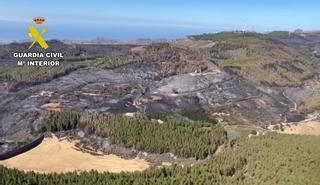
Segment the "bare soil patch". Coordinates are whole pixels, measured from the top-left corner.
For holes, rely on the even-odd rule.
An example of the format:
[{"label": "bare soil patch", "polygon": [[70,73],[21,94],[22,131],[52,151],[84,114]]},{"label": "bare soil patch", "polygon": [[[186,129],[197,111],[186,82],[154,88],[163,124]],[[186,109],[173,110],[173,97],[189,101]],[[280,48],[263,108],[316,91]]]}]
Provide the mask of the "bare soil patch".
[{"label": "bare soil patch", "polygon": [[38,94],[30,96],[33,98],[42,97],[51,97],[56,93],[53,91],[43,91],[43,90]]},{"label": "bare soil patch", "polygon": [[78,95],[91,96],[101,96],[101,94],[93,92],[87,92],[75,91],[75,94]]},{"label": "bare soil patch", "polygon": [[61,110],[65,107],[60,103],[49,103],[41,105],[41,108],[49,111],[63,111]]},{"label": "bare soil patch", "polygon": [[144,46],[138,46],[133,48],[132,47],[131,52],[138,54],[143,54],[147,51],[146,50]]}]

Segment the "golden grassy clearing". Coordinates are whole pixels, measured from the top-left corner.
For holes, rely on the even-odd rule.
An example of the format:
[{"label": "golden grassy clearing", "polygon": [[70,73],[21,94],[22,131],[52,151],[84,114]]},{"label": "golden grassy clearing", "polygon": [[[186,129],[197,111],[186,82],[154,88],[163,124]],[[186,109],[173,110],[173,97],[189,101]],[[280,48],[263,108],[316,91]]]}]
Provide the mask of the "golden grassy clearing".
[{"label": "golden grassy clearing", "polygon": [[67,140],[60,140],[55,137],[51,138],[45,138],[43,142],[37,147],[28,152],[22,154],[12,158],[4,161],[0,161],[0,165],[10,168],[14,168],[25,171],[33,171],[39,173],[63,173],[77,171],[85,171],[96,170],[99,172],[113,172],[118,173],[124,171],[128,172],[139,171],[143,171],[149,167],[149,163],[142,159],[133,159],[127,160],[119,157],[115,155],[104,155],[100,156],[82,152],[76,149],[75,142],[71,142]]},{"label": "golden grassy clearing", "polygon": [[301,122],[296,125],[289,125],[283,127],[284,131],[282,132],[289,134],[309,135],[311,135],[320,136],[320,121],[309,121],[307,122]]}]

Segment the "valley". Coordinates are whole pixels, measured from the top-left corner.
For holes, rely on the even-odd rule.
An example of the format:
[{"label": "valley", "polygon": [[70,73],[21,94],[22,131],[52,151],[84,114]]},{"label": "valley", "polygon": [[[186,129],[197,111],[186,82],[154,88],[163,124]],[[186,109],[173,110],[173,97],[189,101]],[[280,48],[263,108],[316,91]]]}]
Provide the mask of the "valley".
[{"label": "valley", "polygon": [[[0,45],[0,155],[4,154],[31,142],[40,135],[46,135],[45,140],[38,146],[27,152],[4,161],[0,161],[0,177],[5,178],[14,173],[22,179],[28,179],[32,171],[41,173],[35,175],[39,181],[44,182],[47,176],[54,182],[54,173],[59,173],[60,177],[83,182],[85,177],[90,180],[93,174],[103,182],[106,177],[125,184],[139,183],[170,184],[178,180],[186,183],[196,181],[200,184],[208,184],[212,182],[230,184],[267,184],[266,178],[276,182],[316,182],[320,163],[316,156],[319,152],[320,114],[319,52],[320,44],[320,33],[299,33],[273,32],[266,34],[251,32],[221,32],[221,33],[198,35],[175,41],[126,44],[79,44],[65,43],[55,40],[51,41],[49,50],[60,52],[65,56],[60,66],[50,67],[16,67],[10,53],[22,50],[28,43]],[[289,174],[284,179],[274,173]],[[38,160],[47,156],[48,161]],[[11,168],[16,168],[24,172],[17,172]],[[203,178],[196,178],[199,174],[203,174]],[[79,173],[83,177],[76,180]],[[303,161],[295,159],[305,157]],[[70,173],[69,178],[63,175]]]}]

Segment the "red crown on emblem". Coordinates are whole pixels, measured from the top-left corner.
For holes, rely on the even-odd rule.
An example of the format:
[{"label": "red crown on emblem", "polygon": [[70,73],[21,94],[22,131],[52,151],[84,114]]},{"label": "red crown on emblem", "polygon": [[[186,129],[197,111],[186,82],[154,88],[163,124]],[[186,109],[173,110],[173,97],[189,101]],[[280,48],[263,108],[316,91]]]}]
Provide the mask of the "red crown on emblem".
[{"label": "red crown on emblem", "polygon": [[45,22],[45,18],[41,17],[37,17],[32,20],[37,24],[41,24]]}]

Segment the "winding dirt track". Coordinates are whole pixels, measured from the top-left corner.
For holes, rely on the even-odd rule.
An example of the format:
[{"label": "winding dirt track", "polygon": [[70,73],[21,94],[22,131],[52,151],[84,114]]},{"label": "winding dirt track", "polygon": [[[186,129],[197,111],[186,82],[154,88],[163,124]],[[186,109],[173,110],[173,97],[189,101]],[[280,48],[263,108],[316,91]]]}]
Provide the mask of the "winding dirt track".
[{"label": "winding dirt track", "polygon": [[70,142],[66,140],[60,140],[55,137],[51,138],[45,138],[43,142],[39,146],[35,148],[30,151],[10,159],[4,161],[0,161],[0,164],[9,168],[14,168],[25,171],[33,171],[39,173],[63,173],[77,171],[85,171],[96,170],[99,172],[114,172],[116,173],[124,171],[128,172],[139,171],[143,171],[149,167],[149,163],[141,159],[133,159],[129,160],[123,159],[115,155],[109,155],[99,156],[93,155],[76,150],[74,142]]}]

